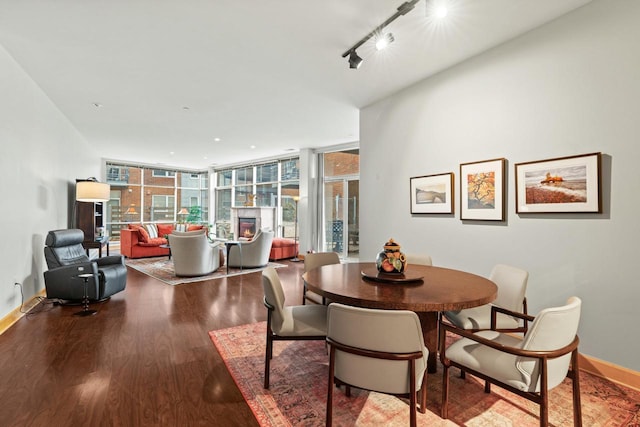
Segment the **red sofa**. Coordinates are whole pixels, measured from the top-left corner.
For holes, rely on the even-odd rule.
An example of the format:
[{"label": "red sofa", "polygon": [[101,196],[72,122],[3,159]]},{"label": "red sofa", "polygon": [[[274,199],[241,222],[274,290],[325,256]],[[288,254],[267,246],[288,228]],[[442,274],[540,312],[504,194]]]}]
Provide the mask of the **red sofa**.
[{"label": "red sofa", "polygon": [[[140,224],[132,224],[127,228],[120,229],[120,250],[121,254],[128,258],[138,258],[160,256],[168,256],[170,252],[169,248],[162,248],[161,245],[165,245],[169,242],[163,236],[172,232],[175,228],[173,224],[157,224],[157,232],[159,237],[155,238],[150,238],[149,234],[143,235],[147,231],[142,231]],[[194,225],[190,224],[185,226],[185,231],[190,231],[202,229],[203,225]]]},{"label": "red sofa", "polygon": [[[169,248],[160,248],[161,243],[151,244],[142,242],[138,230],[123,228],[120,232],[120,250],[121,254],[128,258],[138,258],[160,256],[169,256]],[[163,239],[167,244],[166,239]]]},{"label": "red sofa", "polygon": [[283,259],[292,258],[298,254],[298,249],[299,245],[293,239],[281,238],[273,238],[269,259],[273,261]]}]

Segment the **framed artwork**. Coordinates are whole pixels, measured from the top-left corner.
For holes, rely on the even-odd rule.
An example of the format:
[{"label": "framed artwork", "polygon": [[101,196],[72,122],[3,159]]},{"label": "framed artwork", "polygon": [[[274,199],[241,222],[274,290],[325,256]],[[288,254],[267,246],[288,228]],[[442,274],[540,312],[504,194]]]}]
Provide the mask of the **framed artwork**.
[{"label": "framed artwork", "polygon": [[516,186],[516,213],[558,213],[581,212],[602,213],[601,194],[601,153],[591,153],[587,154],[515,164]]},{"label": "framed artwork", "polygon": [[449,214],[454,212],[453,203],[454,192],[453,179],[454,181],[453,172],[440,174],[415,177],[410,178],[411,210],[411,214]]},{"label": "framed artwork", "polygon": [[460,164],[460,198],[461,220],[480,220],[503,221],[505,210],[504,202],[505,196],[505,158],[499,158],[490,160]]}]

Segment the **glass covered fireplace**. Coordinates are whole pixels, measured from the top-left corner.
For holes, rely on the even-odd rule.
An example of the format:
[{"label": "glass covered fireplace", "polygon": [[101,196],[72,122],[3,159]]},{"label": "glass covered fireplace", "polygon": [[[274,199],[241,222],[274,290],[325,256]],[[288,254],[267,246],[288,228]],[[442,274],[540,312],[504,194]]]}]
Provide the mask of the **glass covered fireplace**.
[{"label": "glass covered fireplace", "polygon": [[239,217],[238,220],[238,238],[251,238],[255,235],[256,231],[257,219],[253,218]]}]

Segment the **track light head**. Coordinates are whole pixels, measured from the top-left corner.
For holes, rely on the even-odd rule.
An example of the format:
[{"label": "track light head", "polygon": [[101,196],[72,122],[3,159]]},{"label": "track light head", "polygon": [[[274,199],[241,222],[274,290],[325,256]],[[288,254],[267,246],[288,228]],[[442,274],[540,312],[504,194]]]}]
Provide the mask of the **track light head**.
[{"label": "track light head", "polygon": [[377,36],[375,44],[377,51],[382,50],[385,48],[395,40],[393,35],[389,32],[390,33],[381,34]]},{"label": "track light head", "polygon": [[353,49],[350,53],[349,58],[349,65],[351,69],[358,69],[362,63],[363,59],[357,55],[356,51],[354,50]]}]

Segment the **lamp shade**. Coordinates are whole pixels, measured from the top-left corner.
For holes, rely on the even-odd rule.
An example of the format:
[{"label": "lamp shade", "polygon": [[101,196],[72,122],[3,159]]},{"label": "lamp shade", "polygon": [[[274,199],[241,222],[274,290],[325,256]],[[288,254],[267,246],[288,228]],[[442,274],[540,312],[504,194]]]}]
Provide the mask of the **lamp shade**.
[{"label": "lamp shade", "polygon": [[135,206],[132,204],[125,212],[124,214],[127,215],[136,215],[138,214],[136,210],[135,211]]},{"label": "lamp shade", "polygon": [[76,200],[82,202],[104,202],[110,200],[110,184],[100,183],[96,181],[81,181],[76,183]]},{"label": "lamp shade", "polygon": [[188,215],[189,213],[189,212],[186,208],[182,208],[178,213],[177,211],[177,214],[182,215]]}]

